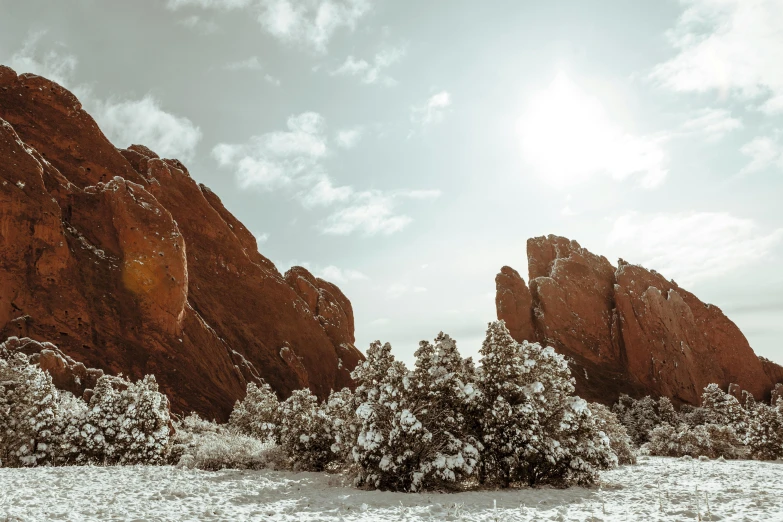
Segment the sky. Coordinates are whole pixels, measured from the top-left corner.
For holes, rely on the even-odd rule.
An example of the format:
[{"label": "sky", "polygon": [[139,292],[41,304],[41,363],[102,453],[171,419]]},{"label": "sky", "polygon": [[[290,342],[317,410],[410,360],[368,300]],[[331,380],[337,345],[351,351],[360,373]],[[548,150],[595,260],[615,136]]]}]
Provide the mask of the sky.
[{"label": "sky", "polygon": [[283,271],[298,264],[339,285],[354,304],[357,346],[364,351],[372,340],[391,341],[396,356],[410,363],[419,341],[444,331],[456,339],[463,355],[476,355],[488,322],[496,318],[494,275],[506,264],[527,275],[526,239],[547,234],[563,235],[615,263],[618,257],[658,271],[722,310],[741,327],[757,354],[783,362],[783,0],[510,1],[312,0],[69,0],[0,0],[0,62],[22,72],[41,74],[73,90],[115,146],[143,143],[163,156],[181,159],[197,181],[208,185],[258,238],[259,250]]}]

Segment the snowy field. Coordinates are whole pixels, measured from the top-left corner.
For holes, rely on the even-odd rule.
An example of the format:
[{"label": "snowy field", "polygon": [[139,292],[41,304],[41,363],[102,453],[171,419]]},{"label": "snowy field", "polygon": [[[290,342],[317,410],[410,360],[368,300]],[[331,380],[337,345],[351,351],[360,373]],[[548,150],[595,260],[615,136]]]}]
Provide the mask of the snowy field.
[{"label": "snowy field", "polygon": [[206,472],[165,467],[76,467],[17,469],[0,469],[0,522],[59,520],[86,521],[155,521],[159,520],[260,521],[396,521],[400,520],[475,521],[724,521],[783,521],[783,464],[751,461],[707,461],[641,457],[640,464],[603,473],[600,486],[594,488],[550,489],[469,492],[453,494],[413,494],[361,491],[345,485],[340,475],[264,471],[236,471]]}]

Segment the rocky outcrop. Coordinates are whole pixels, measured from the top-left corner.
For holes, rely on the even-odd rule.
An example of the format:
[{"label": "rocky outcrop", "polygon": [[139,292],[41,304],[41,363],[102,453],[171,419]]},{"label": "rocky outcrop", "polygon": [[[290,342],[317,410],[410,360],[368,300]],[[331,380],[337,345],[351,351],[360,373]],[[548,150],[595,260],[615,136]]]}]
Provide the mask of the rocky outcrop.
[{"label": "rocky outcrop", "polygon": [[605,258],[592,254],[574,241],[555,236],[528,239],[529,289],[514,270],[504,266],[496,278],[498,318],[505,320],[514,339],[536,341],[550,345],[569,357],[578,393],[587,399],[608,403],[616,402],[618,394],[667,396],[679,403],[698,404],[703,388],[713,381],[739,395],[743,389],[758,398],[768,398],[776,383],[783,380],[783,367],[756,356],[738,327],[715,306],[701,302],[697,297],[655,272],[620,260],[616,268]]},{"label": "rocky outcrop", "polygon": [[0,66],[0,341],[11,335],[56,343],[63,356],[114,375],[120,373],[135,379],[152,372],[178,412],[196,411],[211,418],[225,419],[237,399],[243,397],[247,383],[264,378],[282,397],[305,385],[320,397],[351,383],[350,372],[363,355],[353,346],[353,313],[348,299],[334,286],[299,269],[293,270],[315,288],[316,300],[303,291],[297,280],[283,277],[271,262],[258,252],[255,238],[224,206],[214,193],[191,178],[185,166],[177,160],[161,158],[140,144],[121,151],[113,146],[71,93],[51,81],[32,75],[17,75],[10,68]]}]

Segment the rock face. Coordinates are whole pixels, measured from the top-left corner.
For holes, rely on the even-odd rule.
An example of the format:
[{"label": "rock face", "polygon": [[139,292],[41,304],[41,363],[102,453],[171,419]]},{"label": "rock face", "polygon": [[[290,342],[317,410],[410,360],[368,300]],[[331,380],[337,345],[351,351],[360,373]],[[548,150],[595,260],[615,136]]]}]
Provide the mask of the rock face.
[{"label": "rock face", "polygon": [[518,340],[536,341],[550,345],[571,359],[571,368],[577,384],[577,392],[586,399],[612,404],[622,392],[636,397],[644,395],[668,396],[678,403],[698,404],[704,387],[713,381],[726,390],[732,383],[735,394],[745,389],[757,398],[768,398],[776,383],[783,380],[783,367],[756,356],[738,327],[715,306],[703,303],[697,297],[656,273],[620,260],[616,269],[606,258],[594,255],[574,241],[552,235],[528,240],[529,290],[517,272],[504,266],[496,278],[498,318],[505,320],[513,337]]},{"label": "rock face", "polygon": [[113,146],[71,93],[51,81],[32,75],[20,75],[0,65],[0,341],[12,335],[56,343],[63,356],[113,374],[122,373],[134,379],[153,372],[176,412],[196,411],[211,418],[226,419],[235,401],[243,396],[248,382],[264,378],[282,397],[305,385],[320,397],[351,384],[349,372],[363,356],[354,346],[353,314],[350,303],[338,288],[297,267],[284,278],[270,261],[259,253],[254,236],[224,208],[219,198],[205,186],[197,184],[178,160],[162,159],[146,147],[135,145],[121,151]]}]

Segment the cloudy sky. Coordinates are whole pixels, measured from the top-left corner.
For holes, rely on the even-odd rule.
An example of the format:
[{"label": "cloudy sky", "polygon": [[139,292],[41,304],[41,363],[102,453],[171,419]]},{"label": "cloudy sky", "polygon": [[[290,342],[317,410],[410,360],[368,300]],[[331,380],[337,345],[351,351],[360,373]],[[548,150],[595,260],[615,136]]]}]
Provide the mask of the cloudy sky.
[{"label": "cloudy sky", "polygon": [[141,143],[186,163],[195,179],[210,186],[259,239],[259,249],[283,271],[297,263],[340,285],[354,304],[360,349],[376,338],[391,341],[398,356],[410,361],[418,341],[445,331],[457,339],[464,354],[476,354],[486,323],[494,318],[494,275],[506,263],[526,274],[526,238],[549,233],[564,235],[615,261],[618,257],[653,268],[721,308],[740,326],[758,353],[783,363],[783,0],[518,1],[298,0],[0,0],[0,61],[18,70],[46,75],[74,91],[116,146]]}]

